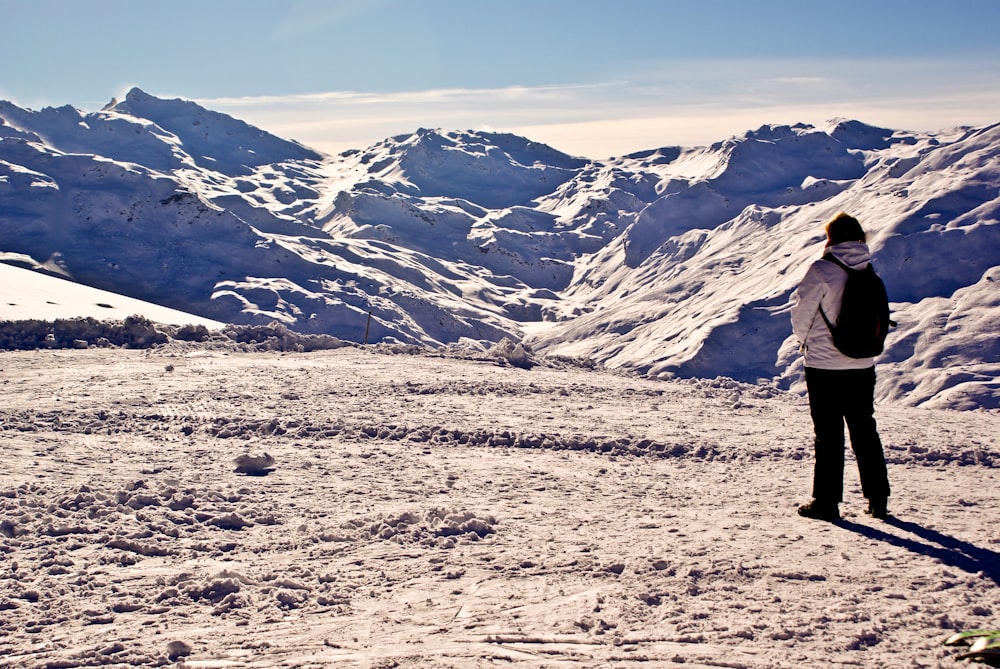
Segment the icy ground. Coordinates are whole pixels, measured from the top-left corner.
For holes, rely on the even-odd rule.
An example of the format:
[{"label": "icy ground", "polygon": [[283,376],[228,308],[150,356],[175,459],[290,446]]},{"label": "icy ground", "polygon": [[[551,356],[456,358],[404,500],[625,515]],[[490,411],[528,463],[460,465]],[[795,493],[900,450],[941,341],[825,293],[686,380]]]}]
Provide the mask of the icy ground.
[{"label": "icy ground", "polygon": [[[878,416],[890,463],[893,519],[885,523],[865,517],[853,462],[848,463],[844,522],[835,525],[798,518],[793,509],[808,499],[812,463],[807,408],[800,396],[724,380],[660,381],[564,365],[520,369],[491,358],[401,354],[354,347],[308,354],[250,354],[216,348],[174,345],[164,349],[0,352],[0,442],[6,467],[0,483],[0,667],[168,666],[189,667],[737,667],[959,667],[954,650],[940,645],[952,630],[1000,624],[1000,530],[997,526],[1000,414],[878,406]],[[267,452],[275,461],[262,476],[236,474],[234,458]]]}]

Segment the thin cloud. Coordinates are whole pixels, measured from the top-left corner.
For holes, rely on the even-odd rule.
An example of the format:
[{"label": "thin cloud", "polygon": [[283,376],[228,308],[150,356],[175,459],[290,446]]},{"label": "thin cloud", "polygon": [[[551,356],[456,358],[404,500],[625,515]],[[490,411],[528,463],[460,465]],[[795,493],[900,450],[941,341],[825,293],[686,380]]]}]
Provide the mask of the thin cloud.
[{"label": "thin cloud", "polygon": [[203,105],[235,107],[293,106],[315,104],[407,104],[417,102],[428,104],[481,103],[498,99],[521,101],[525,100],[561,102],[596,92],[614,92],[614,89],[629,85],[625,80],[601,83],[540,86],[514,86],[499,88],[440,88],[424,90],[387,92],[333,91],[302,94],[202,98],[197,101]]},{"label": "thin cloud", "polygon": [[327,153],[366,147],[382,139],[426,127],[464,129],[487,127],[523,135],[575,155],[600,158],[669,145],[695,146],[713,143],[767,123],[822,123],[838,116],[898,129],[934,130],[961,125],[980,125],[1000,121],[1000,86],[987,85],[991,69],[981,61],[968,79],[948,74],[969,69],[937,62],[933,67],[913,62],[780,63],[759,61],[738,63],[691,62],[654,78],[650,69],[637,72],[636,78],[587,84],[473,89],[449,88],[396,92],[331,91],[305,95],[202,99],[203,105],[231,114],[281,136],[288,137]]}]

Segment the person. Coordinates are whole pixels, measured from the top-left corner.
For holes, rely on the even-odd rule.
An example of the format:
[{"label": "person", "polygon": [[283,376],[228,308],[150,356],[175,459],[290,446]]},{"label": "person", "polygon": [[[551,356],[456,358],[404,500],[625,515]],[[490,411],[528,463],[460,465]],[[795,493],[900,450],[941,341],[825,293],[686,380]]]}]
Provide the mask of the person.
[{"label": "person", "polygon": [[[815,460],[813,478],[812,501],[798,509],[799,516],[830,521],[840,519],[839,505],[842,501],[845,452],[844,422],[846,422],[859,470],[863,494],[868,500],[867,513],[877,518],[887,518],[887,504],[890,491],[884,453],[874,416],[875,358],[852,358],[845,355],[834,345],[832,333],[820,314],[821,308],[830,322],[836,323],[848,272],[831,261],[820,259],[812,263],[791,299],[791,326],[804,355],[806,385],[814,433]],[[825,227],[827,238],[824,255],[831,254],[851,268],[863,269],[871,262],[864,229],[857,220],[845,213],[838,213]]]}]

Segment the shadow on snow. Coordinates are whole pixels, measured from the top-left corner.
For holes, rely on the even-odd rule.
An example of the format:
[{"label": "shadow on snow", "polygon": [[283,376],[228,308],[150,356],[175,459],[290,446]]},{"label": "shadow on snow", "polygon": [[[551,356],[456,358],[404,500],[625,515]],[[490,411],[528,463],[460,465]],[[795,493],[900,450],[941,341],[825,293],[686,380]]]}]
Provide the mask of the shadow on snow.
[{"label": "shadow on snow", "polygon": [[837,521],[837,525],[866,537],[904,548],[914,553],[937,559],[943,563],[971,574],[981,573],[995,583],[1000,585],[1000,553],[974,545],[912,522],[891,517],[886,520],[887,525],[916,536],[917,538],[896,535],[878,528],[846,520]]}]

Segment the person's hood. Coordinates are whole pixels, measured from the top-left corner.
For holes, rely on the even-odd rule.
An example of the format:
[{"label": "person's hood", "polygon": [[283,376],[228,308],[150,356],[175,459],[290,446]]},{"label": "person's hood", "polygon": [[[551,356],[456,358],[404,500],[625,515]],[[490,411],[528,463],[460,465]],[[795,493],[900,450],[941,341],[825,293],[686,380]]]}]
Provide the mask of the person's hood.
[{"label": "person's hood", "polygon": [[862,269],[870,263],[871,255],[869,248],[865,243],[856,241],[851,241],[834,245],[826,248],[823,255],[831,254],[846,265],[854,269]]}]

